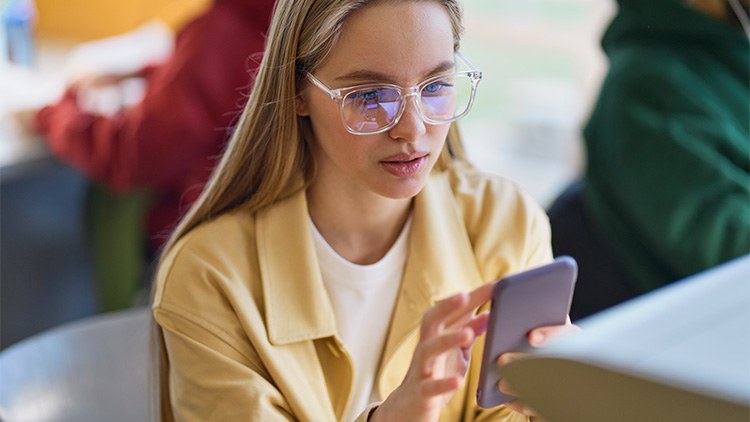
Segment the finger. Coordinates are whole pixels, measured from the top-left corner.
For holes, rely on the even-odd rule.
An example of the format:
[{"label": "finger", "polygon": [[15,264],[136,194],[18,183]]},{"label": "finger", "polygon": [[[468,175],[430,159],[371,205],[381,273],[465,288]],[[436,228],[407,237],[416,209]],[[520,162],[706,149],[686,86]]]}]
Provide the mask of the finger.
[{"label": "finger", "polygon": [[489,312],[483,312],[472,319],[462,328],[468,328],[472,330],[473,334],[473,338],[469,344],[462,345],[461,351],[464,361],[468,362],[470,360],[471,350],[476,339],[487,331],[489,318]]},{"label": "finger", "polygon": [[475,312],[473,311],[491,299],[495,283],[488,283],[482,285],[468,293],[468,301],[460,308],[455,310],[447,317],[446,326],[451,326],[463,322]]},{"label": "finger", "polygon": [[424,341],[416,352],[417,357],[421,362],[420,366],[422,375],[430,375],[432,372],[432,367],[437,357],[453,349],[466,348],[470,346],[476,337],[469,327],[464,329],[441,335],[437,337]]},{"label": "finger", "polygon": [[505,403],[505,406],[519,413],[529,416],[535,417],[539,416],[538,412],[537,412],[520,400],[516,399],[509,402]]},{"label": "finger", "polygon": [[504,394],[516,397],[518,395],[517,394],[510,385],[505,378],[501,378],[497,386],[500,392],[504,393]]},{"label": "finger", "polygon": [[23,131],[30,134],[34,134],[38,132],[38,128],[36,124],[36,116],[38,110],[34,109],[23,109],[13,113],[13,119]]},{"label": "finger", "polygon": [[461,309],[469,301],[469,295],[466,293],[460,293],[439,301],[425,312],[420,329],[420,334],[421,338],[429,338],[438,334],[445,325],[447,318],[457,309]]},{"label": "finger", "polygon": [[462,385],[462,379],[457,376],[452,377],[433,380],[429,380],[423,381],[420,385],[421,389],[420,390],[422,395],[429,397],[436,396],[448,393],[454,392]]},{"label": "finger", "polygon": [[494,283],[489,283],[481,286],[468,293],[460,293],[439,301],[425,313],[420,333],[425,338],[437,334],[442,328],[451,327],[470,318],[474,310],[490,299],[494,287]]},{"label": "finger", "polygon": [[497,358],[496,363],[500,366],[506,365],[511,362],[522,358],[527,356],[527,353],[515,352],[507,352],[502,354]]},{"label": "finger", "polygon": [[541,347],[553,340],[568,336],[581,331],[581,329],[575,325],[571,324],[564,324],[566,325],[546,326],[536,328],[529,333],[528,338],[529,344],[534,347]]},{"label": "finger", "polygon": [[487,311],[481,313],[475,317],[470,320],[465,326],[471,328],[477,337],[485,333],[487,329],[488,325],[489,317],[489,312]]},{"label": "finger", "polygon": [[444,365],[443,376],[459,376],[462,380],[465,376],[469,366],[469,358],[470,356],[466,349],[455,349],[447,353]]}]

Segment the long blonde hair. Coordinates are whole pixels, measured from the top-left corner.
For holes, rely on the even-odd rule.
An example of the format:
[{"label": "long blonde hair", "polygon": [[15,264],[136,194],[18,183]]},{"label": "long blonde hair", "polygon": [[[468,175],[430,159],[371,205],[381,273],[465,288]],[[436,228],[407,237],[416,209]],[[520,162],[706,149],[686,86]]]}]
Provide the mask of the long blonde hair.
[{"label": "long blonde hair", "polygon": [[[300,172],[308,182],[315,170],[308,144],[312,140],[308,117],[296,116],[295,99],[307,73],[315,70],[329,54],[337,39],[345,18],[352,12],[372,3],[392,0],[281,0],[276,4],[264,53],[253,89],[236,128],[218,165],[203,192],[182,220],[166,244],[165,253],[179,239],[198,225],[223,213],[241,206],[252,212],[270,205],[304,187],[295,183]],[[455,124],[449,132],[445,149],[436,165],[440,170],[455,158],[464,159],[464,152]],[[457,0],[440,0],[449,12],[454,36],[454,48],[458,49],[462,28],[460,7]]]},{"label": "long blonde hair", "polygon": [[[429,0],[278,0],[275,6],[263,57],[252,90],[237,126],[220,161],[202,193],[178,225],[165,245],[161,257],[166,255],[179,239],[199,225],[229,211],[241,207],[251,213],[273,204],[305,187],[314,174],[315,168],[309,144],[313,138],[308,117],[296,116],[295,99],[304,83],[306,72],[312,72],[324,61],[334,46],[347,16],[354,11],[378,2],[423,1]],[[163,419],[171,419],[168,397],[166,372],[168,367],[161,330],[155,325],[158,353],[161,400],[160,411]],[[452,123],[445,146],[436,164],[436,169],[444,169],[455,160],[466,160],[457,127]],[[454,39],[454,49],[458,50],[463,29],[461,8],[457,0],[434,0],[444,5],[450,17]]]}]

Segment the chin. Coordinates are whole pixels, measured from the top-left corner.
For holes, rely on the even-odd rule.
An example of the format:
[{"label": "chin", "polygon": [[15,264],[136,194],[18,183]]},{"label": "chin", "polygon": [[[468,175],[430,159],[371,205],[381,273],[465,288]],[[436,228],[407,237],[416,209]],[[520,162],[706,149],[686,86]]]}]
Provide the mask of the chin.
[{"label": "chin", "polygon": [[411,199],[421,192],[426,182],[426,178],[422,177],[418,177],[416,178],[411,178],[398,180],[387,184],[378,189],[379,193],[383,196],[392,199]]}]

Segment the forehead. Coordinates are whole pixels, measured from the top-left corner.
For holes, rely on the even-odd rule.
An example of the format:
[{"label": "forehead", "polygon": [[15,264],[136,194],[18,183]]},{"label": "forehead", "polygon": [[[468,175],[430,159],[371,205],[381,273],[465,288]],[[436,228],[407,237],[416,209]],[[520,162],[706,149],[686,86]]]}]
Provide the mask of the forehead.
[{"label": "forehead", "polygon": [[379,2],[365,7],[352,13],[346,18],[337,42],[329,56],[317,71],[321,74],[332,78],[360,71],[370,71],[389,76],[392,82],[413,82],[417,81],[443,62],[453,60],[453,52],[454,41],[451,22],[447,11],[443,5],[434,1],[406,1],[402,2]]}]

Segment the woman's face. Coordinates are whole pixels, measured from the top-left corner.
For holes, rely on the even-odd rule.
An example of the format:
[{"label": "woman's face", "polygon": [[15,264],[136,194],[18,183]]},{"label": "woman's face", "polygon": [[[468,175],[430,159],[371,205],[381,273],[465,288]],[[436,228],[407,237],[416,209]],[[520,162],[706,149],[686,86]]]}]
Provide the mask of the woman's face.
[{"label": "woman's face", "polygon": [[[311,83],[306,83],[297,111],[302,115],[309,115],[314,135],[313,155],[318,171],[313,184],[320,183],[328,189],[334,189],[336,194],[356,197],[369,194],[395,199],[411,198],[421,190],[443,147],[449,128],[449,124],[429,125],[422,120],[413,97],[408,97],[403,115],[397,124],[386,132],[364,136],[349,133],[342,122],[339,103]],[[408,87],[415,86],[431,76],[453,70],[454,57],[452,28],[447,11],[437,2],[416,1],[390,4],[380,3],[360,9],[347,17],[338,41],[324,63],[312,73],[331,89],[370,83],[388,83]]]}]

